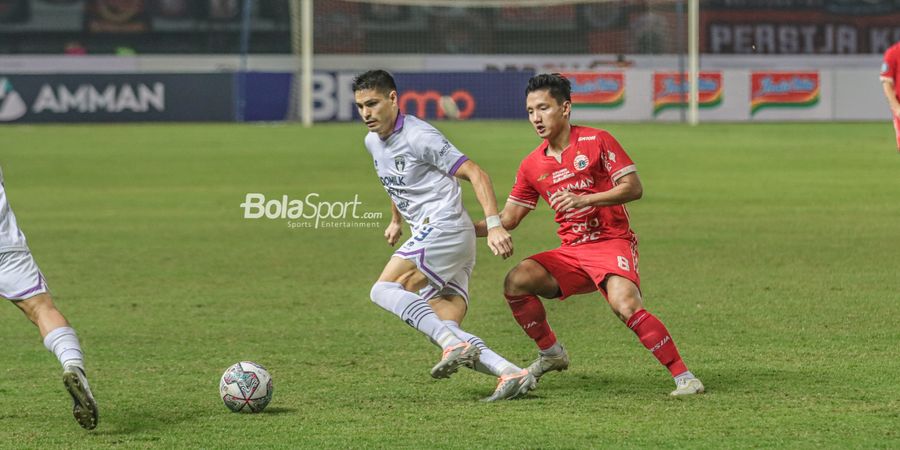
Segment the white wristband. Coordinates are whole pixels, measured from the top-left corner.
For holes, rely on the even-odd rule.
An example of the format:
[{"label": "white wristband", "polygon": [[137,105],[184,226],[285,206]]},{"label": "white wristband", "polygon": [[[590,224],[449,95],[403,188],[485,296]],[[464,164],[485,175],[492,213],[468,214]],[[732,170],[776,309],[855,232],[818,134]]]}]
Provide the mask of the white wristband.
[{"label": "white wristband", "polygon": [[486,218],[486,220],[487,228],[490,229],[503,226],[502,225],[501,220],[499,216],[500,215],[494,215]]}]

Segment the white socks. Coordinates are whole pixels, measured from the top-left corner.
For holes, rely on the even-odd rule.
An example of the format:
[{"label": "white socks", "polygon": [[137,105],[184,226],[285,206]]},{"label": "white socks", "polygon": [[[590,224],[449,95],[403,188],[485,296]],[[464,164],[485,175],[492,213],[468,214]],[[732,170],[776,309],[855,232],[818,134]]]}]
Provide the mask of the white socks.
[{"label": "white socks", "polygon": [[429,304],[419,296],[404,289],[400,283],[390,282],[377,282],[373,285],[370,295],[372,301],[388,311],[398,316],[405,322],[427,336],[443,349],[462,342],[437,316]]},{"label": "white socks", "polygon": [[539,350],[539,354],[545,356],[558,356],[563,353],[563,349],[560,343],[557,340],[552,346],[545,350]]},{"label": "white socks", "polygon": [[76,366],[83,369],[83,355],[78,338],[74,329],[70,327],[59,327],[49,332],[44,339],[44,344],[47,349],[54,353],[65,369],[71,366]]},{"label": "white socks", "polygon": [[449,320],[442,321],[456,336],[480,349],[481,352],[478,360],[475,365],[475,370],[481,373],[497,376],[520,372],[522,369],[516,366],[486,346],[482,339],[463,330],[459,326],[455,321]]}]

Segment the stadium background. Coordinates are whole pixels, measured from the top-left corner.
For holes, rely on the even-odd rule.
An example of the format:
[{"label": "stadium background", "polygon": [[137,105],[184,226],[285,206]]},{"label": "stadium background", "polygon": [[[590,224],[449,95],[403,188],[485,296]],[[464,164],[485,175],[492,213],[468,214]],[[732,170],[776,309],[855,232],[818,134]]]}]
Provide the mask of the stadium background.
[{"label": "stadium background", "polygon": [[[900,3],[889,0],[700,0],[700,127],[686,125],[687,1],[560,1],[551,6],[452,7],[453,2],[314,1],[314,127],[299,126],[297,16],[286,0],[0,0],[0,160],[11,202],[60,307],[80,331],[101,412],[100,428],[87,434],[72,424],[54,366],[27,321],[12,307],[0,308],[6,366],[0,391],[10,403],[0,415],[0,447],[347,447],[568,448],[619,447],[898,447],[897,339],[900,192],[894,134],[877,75],[883,50],[900,39]],[[612,130],[637,162],[647,194],[630,208],[641,243],[642,286],[650,308],[667,322],[684,356],[710,390],[703,398],[671,402],[667,376],[593,295],[547,305],[551,321],[574,357],[571,371],[546,379],[528,399],[496,405],[478,405],[494,381],[466,372],[444,384],[432,381],[424,371],[435,356],[429,344],[368,302],[368,287],[390,253],[380,238],[389,210],[363,150],[349,86],[354,74],[377,66],[397,73],[404,110],[427,118],[491,174],[501,204],[521,157],[537,144],[520,102],[524,83],[535,72],[562,71],[577,81],[575,121]],[[511,360],[526,363],[534,348],[516,326],[497,290],[512,261],[493,260],[481,246],[467,326]],[[251,417],[229,414],[216,397],[216,383],[223,369],[241,359],[255,360],[273,371],[276,395],[267,413]],[[367,218],[327,217],[319,228],[310,219],[244,219],[239,205],[248,193],[331,202],[361,201]],[[557,245],[548,208],[540,206],[515,233],[516,259]],[[461,110],[458,120],[449,119],[439,104],[449,95]],[[480,217],[471,190],[464,189],[472,217]]]}]

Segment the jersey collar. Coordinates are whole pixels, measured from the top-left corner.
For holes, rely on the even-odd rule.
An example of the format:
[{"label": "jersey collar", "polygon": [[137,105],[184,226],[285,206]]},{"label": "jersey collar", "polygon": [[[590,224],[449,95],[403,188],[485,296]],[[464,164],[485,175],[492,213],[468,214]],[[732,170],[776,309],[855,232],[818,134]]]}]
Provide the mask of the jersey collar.
[{"label": "jersey collar", "polygon": [[402,113],[398,113],[397,119],[396,119],[394,128],[390,134],[385,138],[381,141],[387,141],[391,137],[397,133],[402,130],[405,120],[405,115]]},{"label": "jersey collar", "polygon": [[[560,162],[564,159],[566,154],[569,149],[574,148],[577,141],[577,136],[576,136],[578,127],[574,125],[570,125],[570,132],[569,143],[563,150],[560,154]],[[549,140],[545,139],[539,149],[540,152],[543,157],[554,161],[558,161],[552,156],[548,155],[547,151],[549,148]]]}]

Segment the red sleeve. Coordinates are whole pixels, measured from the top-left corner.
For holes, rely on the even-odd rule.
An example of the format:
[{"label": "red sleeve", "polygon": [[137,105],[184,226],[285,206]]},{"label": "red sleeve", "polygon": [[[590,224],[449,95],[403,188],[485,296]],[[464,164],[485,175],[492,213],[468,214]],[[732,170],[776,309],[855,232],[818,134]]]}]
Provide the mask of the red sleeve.
[{"label": "red sleeve", "polygon": [[599,135],[600,156],[606,170],[610,175],[610,177],[614,182],[626,175],[637,171],[635,164],[615,138],[607,132],[604,132]]},{"label": "red sleeve", "polygon": [[530,209],[535,209],[539,196],[538,192],[529,181],[526,169],[527,158],[519,167],[515,180],[507,201],[520,206]]},{"label": "red sleeve", "polygon": [[897,63],[897,54],[896,47],[891,47],[885,52],[881,68],[880,75],[881,79],[894,81],[896,79]]}]

